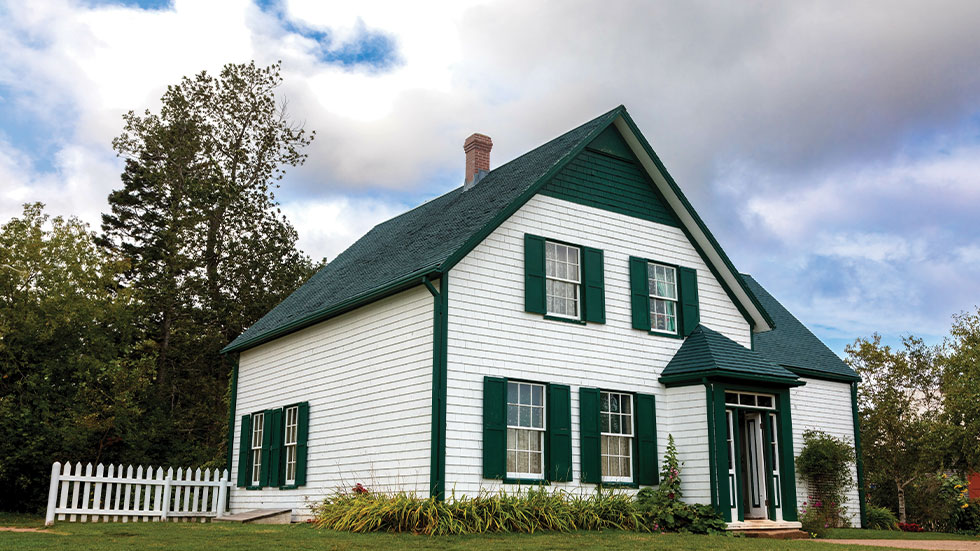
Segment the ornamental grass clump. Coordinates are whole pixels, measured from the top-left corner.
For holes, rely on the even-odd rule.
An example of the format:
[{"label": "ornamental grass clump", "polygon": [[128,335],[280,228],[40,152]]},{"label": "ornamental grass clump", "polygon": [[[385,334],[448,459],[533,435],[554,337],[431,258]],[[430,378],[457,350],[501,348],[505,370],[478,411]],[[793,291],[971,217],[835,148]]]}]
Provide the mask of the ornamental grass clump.
[{"label": "ornamental grass clump", "polygon": [[542,531],[557,531],[617,529],[631,531],[649,531],[629,494],[604,490],[586,496],[573,494],[560,490],[551,492],[541,489],[528,488],[510,493],[493,493],[483,492],[472,498],[451,496],[444,502],[403,492],[394,493],[354,492],[337,494],[312,507],[316,527],[348,532],[404,532],[428,535],[448,535],[504,532],[531,533]]}]

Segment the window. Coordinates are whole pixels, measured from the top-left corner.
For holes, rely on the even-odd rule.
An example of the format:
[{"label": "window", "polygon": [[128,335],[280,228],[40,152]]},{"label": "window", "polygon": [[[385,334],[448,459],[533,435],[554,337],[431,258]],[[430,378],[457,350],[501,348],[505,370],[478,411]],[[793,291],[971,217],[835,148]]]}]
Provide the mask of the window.
[{"label": "window", "polygon": [[579,248],[549,241],[545,244],[546,274],[546,312],[550,315],[580,319],[580,290],[581,276]]},{"label": "window", "polygon": [[507,381],[507,476],[511,478],[544,478],[545,395],[545,385],[528,383]]},{"label": "window", "polygon": [[677,301],[678,297],[676,271],[673,267],[650,263],[648,269],[648,278],[650,302],[650,314],[651,330],[677,334]]},{"label": "window", "polygon": [[760,394],[745,392],[739,392],[727,391],[725,394],[725,402],[729,405],[742,406],[766,409],[775,409],[774,400],[774,396],[765,394]]},{"label": "window", "polygon": [[261,486],[262,448],[263,448],[264,426],[265,417],[264,413],[257,413],[252,416],[252,426],[251,445],[252,463],[251,486]]},{"label": "window", "polygon": [[297,450],[298,416],[298,406],[287,407],[285,411],[284,436],[283,443],[285,454],[285,485],[294,485],[296,481]]},{"label": "window", "polygon": [[633,482],[632,460],[633,438],[633,417],[632,398],[630,394],[607,392],[601,392],[600,397],[601,471],[603,481],[620,482]]}]

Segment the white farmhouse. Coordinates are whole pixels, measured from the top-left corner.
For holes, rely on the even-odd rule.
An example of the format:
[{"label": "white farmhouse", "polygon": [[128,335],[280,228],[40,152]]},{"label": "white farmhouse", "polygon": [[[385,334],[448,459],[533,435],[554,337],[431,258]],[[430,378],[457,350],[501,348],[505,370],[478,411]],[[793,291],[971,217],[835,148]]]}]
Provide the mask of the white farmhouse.
[{"label": "white farmhouse", "polygon": [[[589,493],[598,485],[631,489],[655,484],[669,434],[679,449],[685,500],[713,504],[736,529],[752,519],[773,526],[794,526],[807,489],[793,472],[804,429],[818,429],[859,443],[855,399],[858,376],[748,275],[739,274],[622,106],[617,108],[493,170],[489,171],[490,138],[476,133],[466,140],[466,184],[374,228],[229,345],[224,352],[240,354],[232,388],[229,466],[238,485],[230,494],[231,511],[291,508],[295,519],[309,515],[308,503],[360,483],[374,491],[408,491],[423,495],[456,496],[536,484]],[[863,509],[856,489],[846,504],[857,526]]]}]

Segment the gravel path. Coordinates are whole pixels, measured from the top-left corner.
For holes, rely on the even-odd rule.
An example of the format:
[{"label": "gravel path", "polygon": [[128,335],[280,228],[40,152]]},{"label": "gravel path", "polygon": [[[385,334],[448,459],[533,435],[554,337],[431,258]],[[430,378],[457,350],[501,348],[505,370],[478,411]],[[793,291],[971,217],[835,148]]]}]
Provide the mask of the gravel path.
[{"label": "gravel path", "polygon": [[980,541],[932,540],[907,540],[867,539],[822,539],[817,541],[840,544],[863,545],[881,547],[938,551],[980,551]]}]

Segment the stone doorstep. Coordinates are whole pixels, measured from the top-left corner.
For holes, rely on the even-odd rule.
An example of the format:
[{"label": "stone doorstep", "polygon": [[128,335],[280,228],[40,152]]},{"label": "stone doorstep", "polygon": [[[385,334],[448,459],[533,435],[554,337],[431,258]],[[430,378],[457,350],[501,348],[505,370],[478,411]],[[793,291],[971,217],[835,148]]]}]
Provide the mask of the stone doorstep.
[{"label": "stone doorstep", "polygon": [[747,520],[728,523],[727,529],[733,532],[742,534],[748,537],[766,538],[775,539],[801,539],[808,538],[808,535],[800,529],[802,525],[798,522],[761,520]]},{"label": "stone doorstep", "polygon": [[287,524],[291,523],[292,509],[258,509],[215,518],[214,521],[219,522],[249,523],[258,524]]}]

